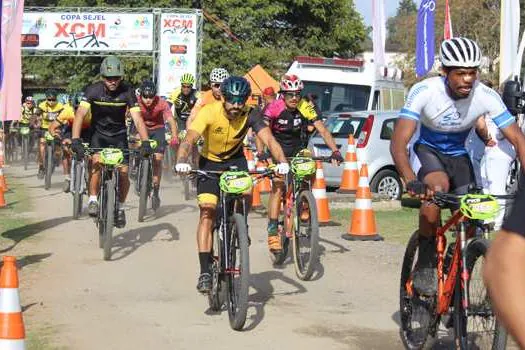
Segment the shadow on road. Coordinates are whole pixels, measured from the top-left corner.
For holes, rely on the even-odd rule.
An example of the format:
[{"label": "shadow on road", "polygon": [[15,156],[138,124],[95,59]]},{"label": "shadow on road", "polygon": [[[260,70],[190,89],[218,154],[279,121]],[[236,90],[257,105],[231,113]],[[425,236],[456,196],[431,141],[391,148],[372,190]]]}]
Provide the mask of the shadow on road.
[{"label": "shadow on road", "polygon": [[179,239],[180,234],[177,228],[175,228],[171,223],[160,223],[154,225],[137,228],[125,232],[115,237],[114,236],[113,245],[112,260],[120,260],[130,255],[143,245],[153,240],[156,235],[166,230],[169,237],[160,239],[169,242]]},{"label": "shadow on road", "polygon": [[[274,288],[272,285],[271,281],[279,280],[295,288],[294,290],[277,294],[281,296],[300,294],[307,292],[307,289],[300,283],[293,279],[286,276],[281,272],[277,271],[267,271],[260,273],[251,275],[250,278],[251,286],[256,292],[248,297],[249,303],[247,324],[243,330],[248,331],[255,329],[264,318],[265,314],[264,310],[266,303],[275,297]],[[254,312],[249,311],[253,308]]]},{"label": "shadow on road", "polygon": [[14,243],[7,248],[1,249],[0,253],[5,253],[11,250],[19,243],[23,240],[36,234],[40,232],[60,225],[68,222],[73,219],[69,216],[67,217],[63,217],[55,218],[34,223],[26,225],[5,231],[1,236],[8,239],[12,240]]},{"label": "shadow on road", "polygon": [[195,212],[197,211],[197,207],[192,205],[182,204],[178,204],[176,205],[171,205],[161,206],[157,211],[155,214],[149,215],[146,219],[145,217],[145,222],[153,221],[155,220],[166,216],[183,210],[188,208],[191,209],[191,212]]},{"label": "shadow on road", "polygon": [[329,240],[325,238],[320,238],[319,241],[321,243],[325,243],[332,246],[336,248],[335,250],[327,250],[327,249],[324,245],[320,244],[320,255],[324,255],[328,253],[341,253],[339,254],[345,253],[350,251],[351,250],[342,245],[333,241]]},{"label": "shadow on road", "polygon": [[[52,253],[47,253],[43,254],[36,254],[24,256],[16,261],[17,268],[20,269],[20,270],[29,265],[39,263],[41,262],[52,255]],[[0,268],[4,267],[3,266],[3,262],[1,260],[0,262]]]}]

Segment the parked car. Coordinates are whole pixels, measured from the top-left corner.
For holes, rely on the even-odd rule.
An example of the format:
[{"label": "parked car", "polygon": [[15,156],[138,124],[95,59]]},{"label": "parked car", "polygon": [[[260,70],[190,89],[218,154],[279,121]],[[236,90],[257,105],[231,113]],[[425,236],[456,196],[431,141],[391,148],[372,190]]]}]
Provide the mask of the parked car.
[{"label": "parked car", "polygon": [[[353,134],[356,141],[357,156],[359,168],[362,162],[366,162],[368,168],[371,192],[387,195],[391,199],[400,199],[403,192],[403,187],[389,150],[394,124],[398,116],[398,111],[363,111],[359,112],[328,114],[325,125],[332,134],[341,153],[344,157],[346,153],[349,134]],[[329,164],[324,164],[324,175],[328,187],[339,187],[344,166],[333,166]],[[330,156],[331,151],[325,144],[321,136],[315,133],[309,140],[308,147],[316,156]]]}]

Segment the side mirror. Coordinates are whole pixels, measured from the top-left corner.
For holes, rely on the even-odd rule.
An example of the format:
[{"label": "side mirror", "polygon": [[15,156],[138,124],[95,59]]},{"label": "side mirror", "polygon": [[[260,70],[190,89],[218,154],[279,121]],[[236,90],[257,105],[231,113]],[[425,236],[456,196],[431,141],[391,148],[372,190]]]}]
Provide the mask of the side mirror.
[{"label": "side mirror", "polygon": [[503,86],[502,99],[510,113],[515,116],[519,113],[522,113],[523,104],[522,99],[522,95],[520,82],[516,80],[510,80],[505,82]]}]

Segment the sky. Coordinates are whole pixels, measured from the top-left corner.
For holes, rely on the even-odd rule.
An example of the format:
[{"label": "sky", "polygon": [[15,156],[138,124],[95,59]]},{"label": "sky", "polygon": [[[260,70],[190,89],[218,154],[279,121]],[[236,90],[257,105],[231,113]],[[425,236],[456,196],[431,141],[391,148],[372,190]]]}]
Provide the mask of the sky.
[{"label": "sky", "polygon": [[[372,26],[372,0],[354,0],[355,5],[358,11],[363,17],[366,25]],[[383,0],[385,4],[385,14],[387,18],[395,15],[400,0]],[[419,6],[420,0],[416,0],[416,4]]]}]

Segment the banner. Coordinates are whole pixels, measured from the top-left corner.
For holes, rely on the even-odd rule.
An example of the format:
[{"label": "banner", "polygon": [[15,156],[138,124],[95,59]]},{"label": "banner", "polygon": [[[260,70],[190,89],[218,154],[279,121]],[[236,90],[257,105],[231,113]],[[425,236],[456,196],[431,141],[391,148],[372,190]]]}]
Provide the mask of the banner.
[{"label": "banner", "polygon": [[1,72],[0,79],[0,117],[2,121],[11,120],[18,120],[20,117],[20,109],[22,96],[21,87],[22,74],[21,73],[21,58],[20,39],[24,4],[24,0],[0,0],[2,11],[2,15],[0,27],[0,68]]},{"label": "banner", "polygon": [[22,40],[22,48],[34,50],[73,51],[149,51],[153,50],[153,13],[106,13],[84,12],[65,13],[61,12],[26,12],[23,17]]},{"label": "banner", "polygon": [[180,77],[185,73],[190,73],[196,76],[197,72],[197,46],[198,42],[197,31],[198,19],[196,14],[180,13],[164,13],[161,15],[160,32],[159,65],[158,86],[159,95],[169,97],[172,91],[180,85]]},{"label": "banner", "polygon": [[519,69],[522,62],[516,62],[518,51],[519,38],[520,16],[520,5],[519,1],[509,0],[501,0],[500,44],[499,77],[499,83],[502,84],[505,80],[510,79],[516,74],[519,74]]},{"label": "banner", "polygon": [[444,39],[447,40],[453,37],[452,26],[450,15],[450,13],[449,0],[446,0],[445,5],[445,14],[444,33]]},{"label": "banner", "polygon": [[434,63],[434,24],[435,0],[422,0],[418,13],[416,35],[416,72],[417,76],[424,76],[432,67]]},{"label": "banner", "polygon": [[372,6],[373,10],[373,42],[374,62],[377,67],[385,65],[385,52],[386,30],[386,22],[384,4],[384,0],[373,0]]}]

